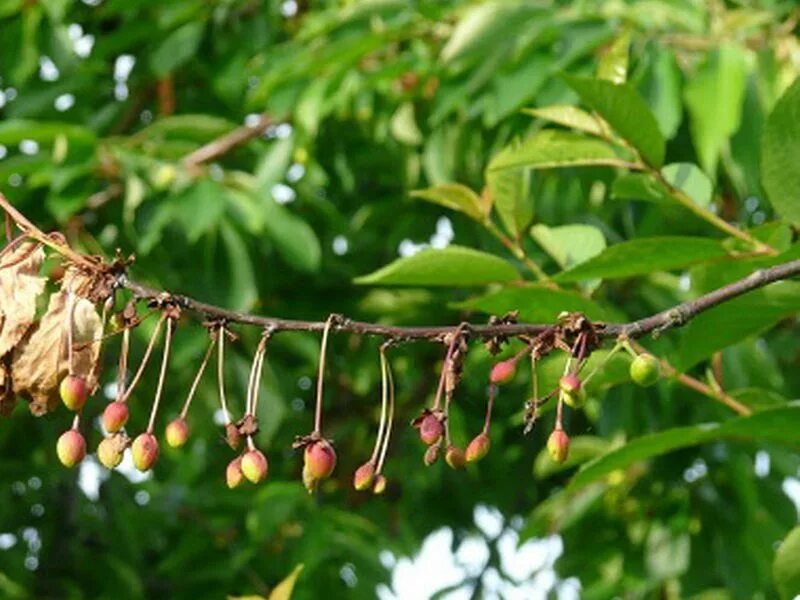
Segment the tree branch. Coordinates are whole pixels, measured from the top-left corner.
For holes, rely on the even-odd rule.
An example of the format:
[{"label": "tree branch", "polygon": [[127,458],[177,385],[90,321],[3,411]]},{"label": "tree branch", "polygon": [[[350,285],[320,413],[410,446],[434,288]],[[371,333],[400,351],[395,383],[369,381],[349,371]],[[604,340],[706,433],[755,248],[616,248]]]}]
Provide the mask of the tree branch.
[{"label": "tree branch", "polygon": [[197,167],[202,164],[218,158],[238,146],[262,134],[273,121],[270,116],[265,113],[260,115],[257,122],[252,125],[244,125],[202,146],[184,157],[183,162],[187,168]]},{"label": "tree branch", "polygon": [[[594,323],[600,338],[615,338],[621,336],[637,338],[651,333],[655,334],[682,325],[708,309],[779,280],[787,279],[800,274],[800,260],[794,260],[783,264],[756,271],[742,279],[717,289],[696,299],[685,302],[645,318],[629,323]],[[183,308],[201,315],[205,318],[268,328],[274,332],[287,331],[323,331],[326,321],[304,321],[254,315],[225,309],[181,295],[169,295]],[[407,341],[418,340],[440,340],[453,331],[455,326],[391,326],[351,320],[340,316],[331,330],[349,332],[364,335],[373,335]],[[464,329],[472,336],[485,339],[498,336],[513,337],[524,335],[537,335],[550,328],[553,324],[465,324]],[[120,280],[121,286],[131,291],[135,297],[144,300],[157,300],[164,297],[165,292],[142,285],[123,276]]]}]

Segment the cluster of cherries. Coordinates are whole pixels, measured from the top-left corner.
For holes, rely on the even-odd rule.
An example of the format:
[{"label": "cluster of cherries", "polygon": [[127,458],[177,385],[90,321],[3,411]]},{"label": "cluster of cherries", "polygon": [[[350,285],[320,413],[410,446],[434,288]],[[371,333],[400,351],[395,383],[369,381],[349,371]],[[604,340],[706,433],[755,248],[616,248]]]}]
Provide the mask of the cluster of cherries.
[{"label": "cluster of cherries", "polygon": [[[125,449],[130,446],[134,466],[143,472],[151,469],[159,456],[159,443],[152,430],[164,378],[174,320],[165,313],[154,332],[142,363],[130,387],[104,408],[101,422],[107,434],[97,448],[97,459],[110,470],[122,462]],[[514,379],[518,361],[528,350],[495,364],[490,373],[489,396],[483,430],[470,441],[465,451],[451,443],[448,427],[448,409],[458,376],[458,330],[453,335],[443,366],[438,390],[433,405],[412,422],[426,448],[424,463],[430,465],[437,461],[443,449],[445,462],[452,468],[459,469],[486,456],[490,448],[489,427],[497,387]],[[179,448],[187,442],[189,434],[186,412],[214,347],[218,343],[220,398],[226,419],[225,438],[231,448],[238,451],[245,441],[244,451],[230,462],[226,469],[226,483],[232,489],[246,481],[258,484],[268,476],[268,460],[264,453],[255,447],[252,436],[257,432],[256,411],[259,381],[269,332],[264,335],[253,360],[244,417],[235,424],[229,420],[222,380],[223,343],[227,333],[221,325],[211,336],[211,343],[181,412],[165,429],[165,440],[170,447]],[[390,342],[380,347],[382,404],[379,428],[372,456],[354,472],[353,483],[356,490],[382,494],[387,487],[382,470],[388,447],[394,415],[394,383],[386,352]],[[328,332],[332,322],[330,318],[323,333],[317,387],[317,401],[314,428],[309,435],[296,437],[294,448],[303,450],[303,483],[310,493],[334,472],[337,460],[332,442],[321,434],[322,393]],[[128,398],[149,357],[161,324],[165,319],[168,326],[161,371],[149,427],[131,441],[123,430],[129,419]],[[572,362],[570,358],[555,390],[540,402],[534,393],[532,426],[540,403],[557,394],[558,398],[554,428],[547,441],[548,453],[554,462],[563,463],[568,459],[570,440],[562,424],[562,405],[580,409],[585,400],[585,385],[597,369],[582,381],[578,374],[585,361]],[[642,387],[654,384],[660,378],[660,361],[648,353],[638,353],[623,339],[610,354],[625,348],[633,357],[629,369],[630,378]],[[57,443],[57,456],[66,467],[74,467],[86,456],[86,441],[78,427],[80,414],[76,414],[72,428],[61,435]],[[85,378],[71,372],[61,382],[59,390],[62,401],[70,410],[80,413],[91,391]],[[126,369],[129,332],[126,328],[120,362],[120,378]]]}]

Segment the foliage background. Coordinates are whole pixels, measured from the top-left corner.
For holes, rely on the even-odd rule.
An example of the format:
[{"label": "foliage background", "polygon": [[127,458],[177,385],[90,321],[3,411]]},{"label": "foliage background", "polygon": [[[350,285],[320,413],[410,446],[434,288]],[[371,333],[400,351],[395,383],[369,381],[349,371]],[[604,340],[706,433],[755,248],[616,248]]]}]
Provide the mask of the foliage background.
[{"label": "foliage background", "polygon": [[[1,0],[0,7],[0,182],[4,194],[42,228],[61,229],[76,246],[93,253],[136,252],[136,278],[228,307],[286,317],[319,319],[332,312],[398,324],[451,323],[517,309],[524,320],[551,322],[561,309],[582,310],[595,319],[624,320],[644,316],[796,253],[791,203],[764,197],[760,159],[766,117],[800,70],[796,6],[790,1],[609,0],[596,2],[300,1]],[[800,464],[792,446],[750,438],[686,446],[648,461],[635,461],[578,491],[563,492],[577,463],[644,434],[732,418],[728,408],[670,380],[644,390],[626,383],[625,359],[613,361],[596,382],[586,412],[570,416],[576,461],[562,472],[538,457],[552,420],[547,416],[531,436],[521,436],[522,403],[529,393],[527,374],[502,390],[492,430],[493,450],[483,463],[462,473],[422,466],[420,444],[405,423],[431,398],[441,349],[420,343],[392,351],[401,409],[388,467],[389,491],[382,499],[351,492],[350,473],[370,453],[378,398],[377,341],[336,335],[330,354],[326,430],[338,443],[340,466],[318,496],[308,497],[298,480],[300,461],[288,448],[294,435],[308,430],[318,338],[283,333],[271,343],[263,386],[260,444],[270,454],[270,481],[257,489],[227,491],[222,476],[230,456],[212,419],[217,400],[212,376],[205,379],[191,417],[192,439],[183,451],[164,451],[153,477],[140,482],[117,472],[103,478],[96,498],[77,487],[77,473],[58,467],[53,443],[69,422],[64,410],[36,421],[22,405],[0,428],[0,590],[8,597],[205,597],[268,591],[300,562],[306,564],[295,591],[299,599],[329,595],[370,598],[391,576],[378,553],[414,554],[427,534],[442,525],[454,529],[454,547],[477,531],[472,514],[479,503],[497,508],[522,540],[560,533],[566,550],[555,566],[560,578],[578,577],[584,597],[774,597],[774,549],[798,519],[788,495]],[[481,193],[490,159],[549,124],[521,109],[581,103],[563,74],[627,80],[648,105],[666,145],[666,163],[693,163],[691,180],[675,184],[706,210],[737,223],[784,254],[779,259],[748,257],[742,247],[683,206],[622,170],[598,166],[514,171],[509,183],[494,183],[495,219],[490,228],[462,213],[411,197],[410,191],[457,181]],[[764,289],[648,345],[679,368],[704,381],[714,369],[732,396],[756,409],[785,404],[798,393],[797,283]],[[682,242],[656,247],[683,257],[664,267],[635,251],[614,261],[636,267],[620,278],[601,273],[554,291],[539,284],[524,257],[551,276],[623,241],[668,235],[711,239],[716,250],[699,258]],[[490,356],[479,346],[471,352],[453,420],[456,439],[464,443],[481,428]],[[193,174],[182,167],[181,157],[264,111],[277,122],[263,135]],[[205,347],[204,331],[188,324],[178,330],[163,420],[176,413]],[[503,263],[422,254],[408,276],[374,275],[366,288],[352,281],[426,245],[441,247],[451,243],[496,255]],[[226,367],[231,396],[241,402],[256,331],[244,331]],[[151,371],[136,402],[132,430],[143,426],[155,378]],[[495,539],[489,539],[491,568],[501,568]],[[783,437],[789,436],[798,417],[789,409]],[[141,327],[135,351],[140,354],[148,327]],[[479,596],[480,579],[463,582]],[[90,447],[102,436],[94,427]]]}]

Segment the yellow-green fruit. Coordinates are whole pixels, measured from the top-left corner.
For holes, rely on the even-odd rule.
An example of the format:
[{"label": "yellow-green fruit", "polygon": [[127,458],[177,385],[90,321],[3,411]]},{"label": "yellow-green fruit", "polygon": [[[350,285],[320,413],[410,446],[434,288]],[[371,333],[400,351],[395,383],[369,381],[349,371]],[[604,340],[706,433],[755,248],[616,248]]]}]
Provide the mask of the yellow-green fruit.
[{"label": "yellow-green fruit", "polygon": [[264,454],[257,449],[253,449],[246,452],[241,459],[241,468],[242,472],[247,479],[253,483],[258,483],[267,477],[268,469],[268,463]]},{"label": "yellow-green fruit", "polygon": [[108,469],[113,469],[121,463],[125,446],[123,441],[115,436],[111,436],[103,439],[98,446],[97,451],[98,460]]},{"label": "yellow-green fruit", "polygon": [[63,402],[70,410],[77,411],[81,409],[85,403],[88,397],[88,386],[84,378],[76,375],[67,375],[62,381],[59,388],[60,395]]},{"label": "yellow-green fruit", "polygon": [[75,466],[82,461],[86,453],[86,443],[84,438],[81,433],[74,429],[70,429],[62,434],[58,439],[56,448],[58,457],[61,463],[65,466],[70,468]]},{"label": "yellow-green fruit", "polygon": [[562,391],[561,396],[567,405],[574,409],[578,409],[582,408],[585,404],[586,400],[586,393],[584,389],[579,389],[577,392],[569,393]]},{"label": "yellow-green fruit", "polygon": [[649,386],[657,382],[660,376],[660,367],[658,359],[649,354],[644,353],[636,356],[630,365],[629,371],[631,379],[640,386]]},{"label": "yellow-green fruit", "polygon": [[381,474],[375,476],[373,487],[373,493],[377,495],[383,494],[385,491],[387,482],[385,477]]},{"label": "yellow-green fruit", "polygon": [[563,463],[567,459],[569,451],[569,437],[563,429],[555,429],[549,437],[547,444],[548,451],[552,460],[557,463]]},{"label": "yellow-green fruit", "polygon": [[189,428],[185,419],[178,417],[169,423],[165,432],[166,441],[170,447],[177,448],[182,447],[187,441],[189,433]]},{"label": "yellow-green fruit", "polygon": [[354,475],[354,488],[358,491],[368,490],[373,483],[375,471],[375,465],[371,462],[367,462],[360,466],[356,471]]},{"label": "yellow-green fruit", "polygon": [[464,467],[466,461],[464,452],[459,448],[455,446],[448,446],[445,456],[445,460],[450,467],[454,469],[460,469]]},{"label": "yellow-green fruit", "polygon": [[311,443],[305,448],[304,455],[305,464],[313,478],[319,480],[329,477],[335,468],[337,458],[334,448],[327,440],[322,439]]},{"label": "yellow-green fruit", "polygon": [[226,469],[226,482],[228,487],[232,489],[240,485],[244,477],[241,467],[241,458],[237,457],[229,463]]},{"label": "yellow-green fruit", "polygon": [[305,488],[309,494],[313,493],[316,489],[319,480],[315,478],[311,472],[307,463],[304,462],[304,465],[302,471],[302,478],[303,484]]},{"label": "yellow-green fruit", "polygon": [[149,433],[142,433],[135,438],[132,444],[131,449],[134,466],[141,471],[146,471],[150,469],[157,460],[159,453],[159,447],[158,442],[153,434]]},{"label": "yellow-green fruit", "polygon": [[481,433],[470,442],[465,453],[466,462],[475,462],[485,457],[489,450],[490,446],[490,437],[485,433]]},{"label": "yellow-green fruit", "polygon": [[107,432],[111,433],[115,433],[121,430],[127,422],[129,417],[129,410],[126,402],[116,401],[108,404],[104,410],[102,418],[103,425]]}]

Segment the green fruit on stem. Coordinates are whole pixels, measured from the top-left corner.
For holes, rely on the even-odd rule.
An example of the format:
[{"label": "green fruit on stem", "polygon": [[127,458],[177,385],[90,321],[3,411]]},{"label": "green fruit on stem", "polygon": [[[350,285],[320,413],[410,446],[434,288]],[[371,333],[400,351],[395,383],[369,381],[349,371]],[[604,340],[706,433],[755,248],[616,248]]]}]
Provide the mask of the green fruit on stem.
[{"label": "green fruit on stem", "polygon": [[641,386],[650,386],[657,382],[660,377],[660,365],[658,359],[648,353],[644,353],[636,356],[630,365],[629,372],[631,379],[637,384]]}]

